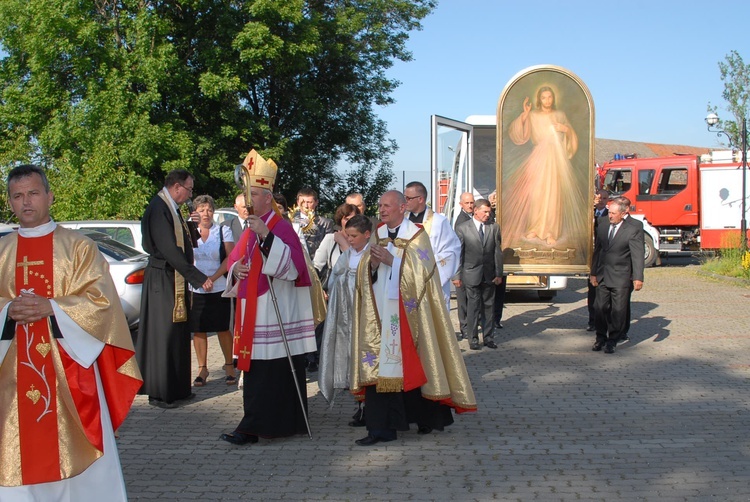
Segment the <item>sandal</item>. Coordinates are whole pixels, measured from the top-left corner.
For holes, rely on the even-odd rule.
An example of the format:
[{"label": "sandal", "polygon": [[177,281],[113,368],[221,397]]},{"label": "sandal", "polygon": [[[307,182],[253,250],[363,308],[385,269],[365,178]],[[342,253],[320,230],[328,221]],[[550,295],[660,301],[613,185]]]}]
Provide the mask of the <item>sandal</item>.
[{"label": "sandal", "polygon": [[[235,375],[226,375],[225,380],[226,385],[234,385],[237,383],[237,379]],[[234,368],[234,365],[231,363],[229,363],[224,365],[225,369],[228,366]]]},{"label": "sandal", "polygon": [[[196,377],[193,383],[194,387],[201,387],[206,385],[207,379],[209,372],[206,370],[206,374],[205,377],[201,377],[200,374],[201,373],[199,370],[199,376]],[[199,366],[199,369],[202,368],[206,369],[207,368],[206,366]]]}]

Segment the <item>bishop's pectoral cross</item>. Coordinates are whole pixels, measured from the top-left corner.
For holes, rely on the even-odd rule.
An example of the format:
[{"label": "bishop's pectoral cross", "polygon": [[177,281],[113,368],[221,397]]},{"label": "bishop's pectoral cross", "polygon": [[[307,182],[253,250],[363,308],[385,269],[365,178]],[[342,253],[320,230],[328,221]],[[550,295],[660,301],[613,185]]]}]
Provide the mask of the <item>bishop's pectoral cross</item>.
[{"label": "bishop's pectoral cross", "polygon": [[29,285],[28,281],[29,269],[30,266],[40,265],[44,265],[44,261],[28,261],[28,256],[23,256],[23,262],[17,263],[17,267],[24,267],[24,285]]}]

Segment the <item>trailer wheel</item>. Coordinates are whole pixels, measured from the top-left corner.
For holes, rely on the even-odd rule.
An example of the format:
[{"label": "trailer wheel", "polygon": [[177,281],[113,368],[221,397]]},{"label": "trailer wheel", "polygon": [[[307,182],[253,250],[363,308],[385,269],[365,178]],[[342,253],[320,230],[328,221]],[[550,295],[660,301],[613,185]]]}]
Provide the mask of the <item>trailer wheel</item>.
[{"label": "trailer wheel", "polygon": [[652,237],[649,235],[644,235],[644,247],[645,253],[644,258],[644,264],[646,268],[651,267],[655,265],[657,261],[658,257],[658,253],[655,248]]}]

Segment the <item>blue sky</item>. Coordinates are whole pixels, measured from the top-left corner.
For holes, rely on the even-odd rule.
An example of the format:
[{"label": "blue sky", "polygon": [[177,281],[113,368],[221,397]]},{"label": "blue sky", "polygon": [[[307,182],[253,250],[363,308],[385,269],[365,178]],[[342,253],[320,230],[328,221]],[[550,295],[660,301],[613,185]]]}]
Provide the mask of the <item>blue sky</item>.
[{"label": "blue sky", "polygon": [[409,172],[430,170],[430,115],[435,114],[463,121],[468,115],[493,114],[504,85],[518,72],[533,65],[550,64],[571,70],[586,83],[594,99],[597,138],[712,147],[719,146],[719,138],[706,130],[707,103],[719,106],[720,117],[731,118],[724,107],[718,62],[734,49],[750,64],[749,38],[739,36],[745,22],[750,31],[750,3],[745,0],[714,1],[632,0],[626,2],[610,0],[589,1],[441,0],[434,12],[423,21],[423,31],[413,32],[407,44],[415,60],[394,65],[388,75],[402,83],[393,95],[396,104],[378,109],[378,115],[387,122],[390,136],[398,142],[399,150],[392,158],[400,184],[402,170],[410,177],[427,181]]}]

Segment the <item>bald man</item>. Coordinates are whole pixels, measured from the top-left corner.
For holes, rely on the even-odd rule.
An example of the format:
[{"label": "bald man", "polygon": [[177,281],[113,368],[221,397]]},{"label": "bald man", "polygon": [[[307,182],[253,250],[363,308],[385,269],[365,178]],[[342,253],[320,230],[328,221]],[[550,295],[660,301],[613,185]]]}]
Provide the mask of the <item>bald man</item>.
[{"label": "bald man", "polygon": [[[456,277],[453,282],[456,290],[457,310],[460,332],[457,336],[458,341],[468,337],[466,329],[467,302],[466,297],[466,292],[464,287]],[[475,201],[474,195],[469,192],[465,192],[460,195],[459,203],[461,210],[454,224],[454,229],[463,222],[471,220],[473,216]],[[460,286],[455,284],[461,284]]]},{"label": "bald man", "polygon": [[238,218],[232,218],[229,223],[224,223],[229,226],[232,232],[235,243],[238,242],[242,233],[247,226],[246,222],[247,222],[249,215],[249,210],[248,210],[244,194],[241,193],[236,196],[234,207],[238,214]]}]

